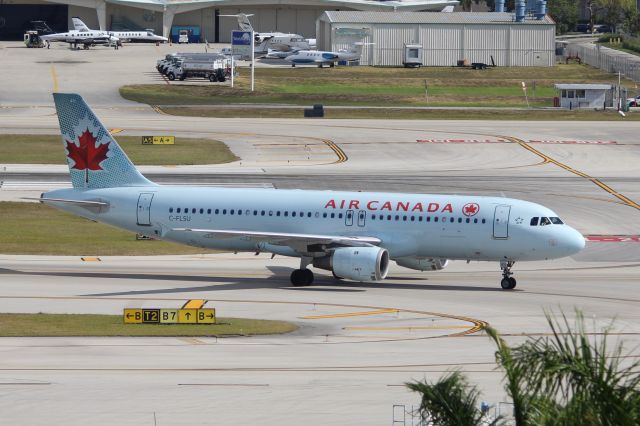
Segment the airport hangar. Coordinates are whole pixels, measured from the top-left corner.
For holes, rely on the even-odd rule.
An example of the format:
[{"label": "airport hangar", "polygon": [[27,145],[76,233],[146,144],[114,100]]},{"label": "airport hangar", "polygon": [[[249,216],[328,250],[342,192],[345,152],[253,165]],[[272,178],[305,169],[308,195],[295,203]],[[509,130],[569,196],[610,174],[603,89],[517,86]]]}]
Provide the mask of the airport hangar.
[{"label": "airport hangar", "polygon": [[393,0],[389,1],[375,0],[8,0],[0,3],[0,40],[21,40],[30,20],[45,20],[55,32],[63,32],[73,27],[71,17],[78,16],[91,28],[106,30],[131,30],[152,29],[157,33],[169,37],[172,26],[199,26],[201,41],[229,43],[231,31],[238,29],[237,21],[233,18],[219,16],[241,13],[254,14],[250,19],[256,32],[278,31],[296,33],[308,38],[316,38],[316,21],[325,10],[398,11],[439,11],[445,7],[458,5],[458,0]]},{"label": "airport hangar", "polygon": [[403,62],[404,45],[422,45],[422,66],[452,66],[465,59],[469,63],[481,63],[492,64],[491,57],[496,66],[555,66],[555,22],[547,14],[538,18],[532,15],[523,16],[521,20],[511,13],[481,12],[425,13],[346,11],[325,11],[317,21],[317,41],[319,50],[335,51],[348,48],[356,41],[366,42],[360,64],[378,66],[401,66]]}]

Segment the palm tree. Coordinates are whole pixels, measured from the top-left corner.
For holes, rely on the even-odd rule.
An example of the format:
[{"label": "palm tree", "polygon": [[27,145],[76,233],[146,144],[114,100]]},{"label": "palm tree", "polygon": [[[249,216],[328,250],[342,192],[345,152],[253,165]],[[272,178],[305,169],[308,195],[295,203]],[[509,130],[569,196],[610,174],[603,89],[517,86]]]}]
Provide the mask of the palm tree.
[{"label": "palm tree", "polygon": [[611,326],[592,336],[586,329],[582,313],[577,311],[575,324],[571,325],[564,312],[558,319],[546,312],[546,317],[552,335],[528,341],[512,349],[511,365],[501,364],[503,368],[518,372],[519,389],[526,389],[524,400],[525,423],[518,424],[640,425],[640,361],[628,362],[623,355],[625,346],[617,341],[611,349],[608,344]]},{"label": "palm tree", "polygon": [[[469,386],[466,377],[458,371],[454,371],[441,378],[435,383],[430,383],[426,381],[416,381],[405,384],[408,388],[421,394],[421,402],[418,410],[424,419],[428,420],[430,425],[439,426],[455,425],[460,426],[478,426],[487,424],[484,420],[484,413],[479,409],[478,404],[480,393],[475,386]],[[496,420],[490,424],[496,424]]]},{"label": "palm tree", "polygon": [[[611,324],[600,333],[587,333],[582,313],[577,310],[575,324],[571,324],[563,312],[558,319],[549,313],[544,313],[551,331],[550,336],[541,337],[511,348],[492,327],[485,328],[487,333],[497,346],[496,359],[505,376],[505,389],[514,404],[514,418],[516,426],[553,426],[640,425],[640,360],[630,361],[625,357],[623,344],[618,340],[611,349],[607,343],[610,338]],[[421,394],[420,413],[437,425],[477,425],[480,420],[477,404],[479,392],[475,386],[469,387],[466,378],[458,370],[433,383],[421,382],[406,383],[409,388]]]}]

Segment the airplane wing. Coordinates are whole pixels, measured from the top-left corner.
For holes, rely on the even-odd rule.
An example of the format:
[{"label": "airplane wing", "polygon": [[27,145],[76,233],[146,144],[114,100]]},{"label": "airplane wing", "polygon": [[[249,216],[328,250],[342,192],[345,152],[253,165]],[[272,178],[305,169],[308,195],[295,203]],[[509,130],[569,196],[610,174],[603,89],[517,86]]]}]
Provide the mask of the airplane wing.
[{"label": "airplane wing", "polygon": [[359,236],[342,236],[328,235],[306,234],[249,231],[231,230],[199,229],[183,228],[173,228],[172,231],[177,232],[191,232],[200,234],[204,234],[204,238],[214,238],[219,239],[236,238],[240,237],[249,240],[290,247],[297,251],[303,252],[316,251],[310,250],[310,246],[324,246],[324,250],[335,247],[343,246],[360,247],[374,246],[380,244],[381,240],[375,237]]}]

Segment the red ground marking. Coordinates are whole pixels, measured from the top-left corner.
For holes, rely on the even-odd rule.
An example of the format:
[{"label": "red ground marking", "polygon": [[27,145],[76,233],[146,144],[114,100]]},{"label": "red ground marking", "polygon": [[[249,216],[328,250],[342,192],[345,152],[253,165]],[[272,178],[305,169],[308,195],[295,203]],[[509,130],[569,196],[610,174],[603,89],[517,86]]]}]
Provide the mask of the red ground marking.
[{"label": "red ground marking", "polygon": [[459,144],[494,143],[505,143],[510,142],[502,139],[494,140],[484,140],[474,139],[470,140],[460,139],[419,139],[416,143],[424,143],[443,144],[452,143]]},{"label": "red ground marking", "polygon": [[585,236],[586,241],[595,242],[613,242],[617,243],[622,242],[636,242],[636,243],[640,242],[640,235],[589,235]]}]

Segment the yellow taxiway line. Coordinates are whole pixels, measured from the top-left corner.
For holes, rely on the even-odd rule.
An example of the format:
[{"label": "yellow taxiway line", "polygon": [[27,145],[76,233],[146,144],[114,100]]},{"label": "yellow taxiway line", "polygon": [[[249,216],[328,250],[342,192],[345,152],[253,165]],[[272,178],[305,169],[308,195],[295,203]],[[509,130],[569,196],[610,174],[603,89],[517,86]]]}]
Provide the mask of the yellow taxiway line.
[{"label": "yellow taxiway line", "polygon": [[551,163],[567,171],[590,181],[620,200],[625,204],[636,209],[640,210],[640,205],[622,194],[619,193],[598,179],[558,161],[534,148],[522,140],[514,137],[504,137],[507,139],[517,144],[544,159],[546,163]]},{"label": "yellow taxiway line", "polygon": [[346,313],[311,316],[300,317],[303,319],[325,319],[345,317],[377,315],[389,313],[396,313],[400,311],[396,309],[382,309],[384,310],[367,311]]},{"label": "yellow taxiway line", "polygon": [[53,92],[56,93],[57,93],[59,89],[57,75],[56,71],[55,66],[54,64],[51,64],[51,74],[53,82]]},{"label": "yellow taxiway line", "polygon": [[458,329],[468,329],[473,328],[473,325],[451,325],[449,326],[414,326],[392,327],[344,327],[343,330],[360,331],[382,331],[419,330],[435,330]]}]

